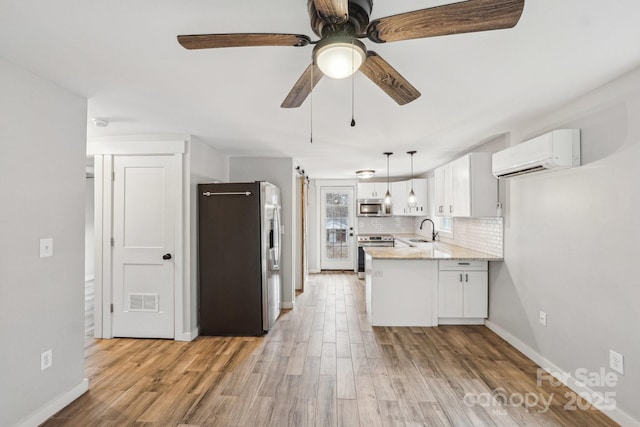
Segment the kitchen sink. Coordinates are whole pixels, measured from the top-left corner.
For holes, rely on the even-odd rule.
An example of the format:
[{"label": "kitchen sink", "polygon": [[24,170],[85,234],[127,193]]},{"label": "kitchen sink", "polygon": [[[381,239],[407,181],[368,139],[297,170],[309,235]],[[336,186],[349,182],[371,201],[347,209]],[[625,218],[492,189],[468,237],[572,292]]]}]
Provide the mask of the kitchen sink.
[{"label": "kitchen sink", "polygon": [[411,242],[418,243],[427,243],[431,241],[424,239],[423,239],[407,239]]}]

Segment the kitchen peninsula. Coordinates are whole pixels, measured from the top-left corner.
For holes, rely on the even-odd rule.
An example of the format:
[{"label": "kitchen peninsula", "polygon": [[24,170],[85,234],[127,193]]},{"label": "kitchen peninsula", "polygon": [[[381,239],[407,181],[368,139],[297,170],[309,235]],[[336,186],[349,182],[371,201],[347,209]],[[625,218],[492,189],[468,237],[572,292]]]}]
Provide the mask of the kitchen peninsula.
[{"label": "kitchen peninsula", "polygon": [[412,243],[413,247],[396,247],[390,248],[374,247],[366,248],[365,268],[366,301],[367,313],[373,326],[414,326],[427,327],[442,324],[482,324],[487,316],[488,296],[488,261],[503,261],[501,257],[442,242],[428,242],[426,243]]}]

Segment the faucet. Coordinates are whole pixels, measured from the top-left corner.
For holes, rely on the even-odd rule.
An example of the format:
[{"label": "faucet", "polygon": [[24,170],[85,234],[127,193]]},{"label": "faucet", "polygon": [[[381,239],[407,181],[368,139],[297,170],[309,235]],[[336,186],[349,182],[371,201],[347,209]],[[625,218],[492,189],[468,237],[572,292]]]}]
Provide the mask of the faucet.
[{"label": "faucet", "polygon": [[429,221],[432,225],[432,241],[435,241],[436,237],[438,233],[436,232],[435,231],[435,225],[431,219],[427,218],[421,222],[419,229],[422,230],[424,222]]}]

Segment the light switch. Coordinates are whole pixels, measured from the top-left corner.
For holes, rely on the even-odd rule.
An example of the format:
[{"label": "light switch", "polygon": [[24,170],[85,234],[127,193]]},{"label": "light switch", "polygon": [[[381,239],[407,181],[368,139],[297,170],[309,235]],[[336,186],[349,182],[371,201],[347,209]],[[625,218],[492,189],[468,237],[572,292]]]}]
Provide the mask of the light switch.
[{"label": "light switch", "polygon": [[43,238],[41,239],[40,240],[40,258],[50,257],[53,256],[53,239],[51,238]]}]

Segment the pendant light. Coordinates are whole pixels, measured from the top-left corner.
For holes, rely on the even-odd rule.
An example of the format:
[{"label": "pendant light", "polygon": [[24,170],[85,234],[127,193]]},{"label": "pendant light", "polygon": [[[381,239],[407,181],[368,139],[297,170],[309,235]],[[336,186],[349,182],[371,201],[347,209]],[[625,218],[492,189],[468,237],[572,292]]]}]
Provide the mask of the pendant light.
[{"label": "pendant light", "polygon": [[413,156],[418,152],[414,150],[415,151],[409,151],[406,153],[411,155],[411,187],[407,201],[407,205],[410,209],[418,207],[417,206],[417,202],[415,194],[413,188]]},{"label": "pendant light", "polygon": [[389,157],[394,153],[390,152],[389,152],[382,153],[387,156],[387,191],[385,195],[384,202],[388,208],[391,204],[391,197],[389,181]]}]

